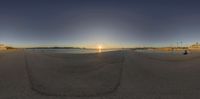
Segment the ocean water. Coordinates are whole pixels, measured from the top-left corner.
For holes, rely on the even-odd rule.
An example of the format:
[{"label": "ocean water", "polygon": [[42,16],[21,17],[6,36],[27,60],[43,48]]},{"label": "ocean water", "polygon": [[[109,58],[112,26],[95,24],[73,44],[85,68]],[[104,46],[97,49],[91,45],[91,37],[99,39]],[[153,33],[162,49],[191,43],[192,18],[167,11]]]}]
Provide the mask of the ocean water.
[{"label": "ocean water", "polygon": [[35,52],[40,53],[70,53],[77,54],[92,53],[98,53],[112,51],[120,50],[118,49],[104,49],[100,51],[96,49],[27,49],[27,51]]}]

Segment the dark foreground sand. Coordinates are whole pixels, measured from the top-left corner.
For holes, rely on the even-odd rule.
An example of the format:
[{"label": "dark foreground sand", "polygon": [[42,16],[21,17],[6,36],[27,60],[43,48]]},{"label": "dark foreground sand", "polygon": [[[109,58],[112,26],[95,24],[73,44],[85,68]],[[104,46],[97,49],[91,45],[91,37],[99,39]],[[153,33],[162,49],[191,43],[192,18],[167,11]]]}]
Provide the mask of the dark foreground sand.
[{"label": "dark foreground sand", "polygon": [[161,57],[151,54],[146,55],[132,51],[118,52],[112,52],[96,54],[84,54],[80,55],[68,54],[38,54],[20,50],[18,51],[4,52],[0,52],[0,99],[199,99],[200,97],[200,58],[197,56],[189,56],[194,58],[184,58],[176,56],[176,60],[169,60],[169,57]]},{"label": "dark foreground sand", "polygon": [[29,75],[31,79],[33,87],[35,90],[45,95],[58,96],[94,96],[108,94],[113,92],[119,85],[120,80],[122,72],[122,67],[124,59],[123,54],[122,52],[114,52],[110,53],[88,54],[61,54],[56,55],[48,54],[44,55],[32,53],[26,54]]}]

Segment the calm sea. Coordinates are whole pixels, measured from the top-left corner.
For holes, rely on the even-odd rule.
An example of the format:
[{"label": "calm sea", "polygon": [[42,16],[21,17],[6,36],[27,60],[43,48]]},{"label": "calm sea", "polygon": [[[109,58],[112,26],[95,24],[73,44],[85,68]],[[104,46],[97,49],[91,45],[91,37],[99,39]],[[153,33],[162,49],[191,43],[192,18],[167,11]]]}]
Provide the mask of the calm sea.
[{"label": "calm sea", "polygon": [[[71,53],[78,54],[81,53],[79,54],[84,53],[99,53],[99,50],[91,49],[27,49],[27,51],[35,52],[42,53]],[[112,51],[121,50],[119,49],[103,49],[105,50],[101,50],[101,52],[105,52]]]}]

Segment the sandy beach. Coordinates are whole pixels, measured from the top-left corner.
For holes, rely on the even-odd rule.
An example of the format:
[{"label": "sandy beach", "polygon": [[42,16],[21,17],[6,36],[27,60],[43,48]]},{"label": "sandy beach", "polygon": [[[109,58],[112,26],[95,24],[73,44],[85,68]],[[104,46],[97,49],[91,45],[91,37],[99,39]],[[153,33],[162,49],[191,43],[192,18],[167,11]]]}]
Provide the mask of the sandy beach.
[{"label": "sandy beach", "polygon": [[168,54],[158,55],[155,53],[140,53],[133,51],[135,50],[118,51],[88,54],[63,54],[59,53],[55,54],[49,53],[37,53],[24,50],[16,50],[14,51],[0,51],[0,99],[196,99],[200,98],[200,85],[199,87],[200,79],[200,54],[197,52],[184,56],[182,54],[173,56]]}]

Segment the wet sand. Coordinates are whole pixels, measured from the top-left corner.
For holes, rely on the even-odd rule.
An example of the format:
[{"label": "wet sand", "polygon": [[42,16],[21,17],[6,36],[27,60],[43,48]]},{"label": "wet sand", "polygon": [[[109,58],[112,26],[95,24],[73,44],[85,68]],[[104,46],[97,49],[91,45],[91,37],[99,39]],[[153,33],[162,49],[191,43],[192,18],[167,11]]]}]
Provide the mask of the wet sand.
[{"label": "wet sand", "polygon": [[96,54],[80,54],[82,55],[74,54],[39,54],[21,50],[9,52],[0,52],[0,99],[196,99],[200,98],[200,61],[200,57],[196,54],[189,56],[183,56],[186,57],[194,57],[192,58],[185,58],[180,60],[181,56],[176,56],[177,61],[168,60],[169,56],[160,56],[153,54],[143,54],[132,51],[102,53]]}]

